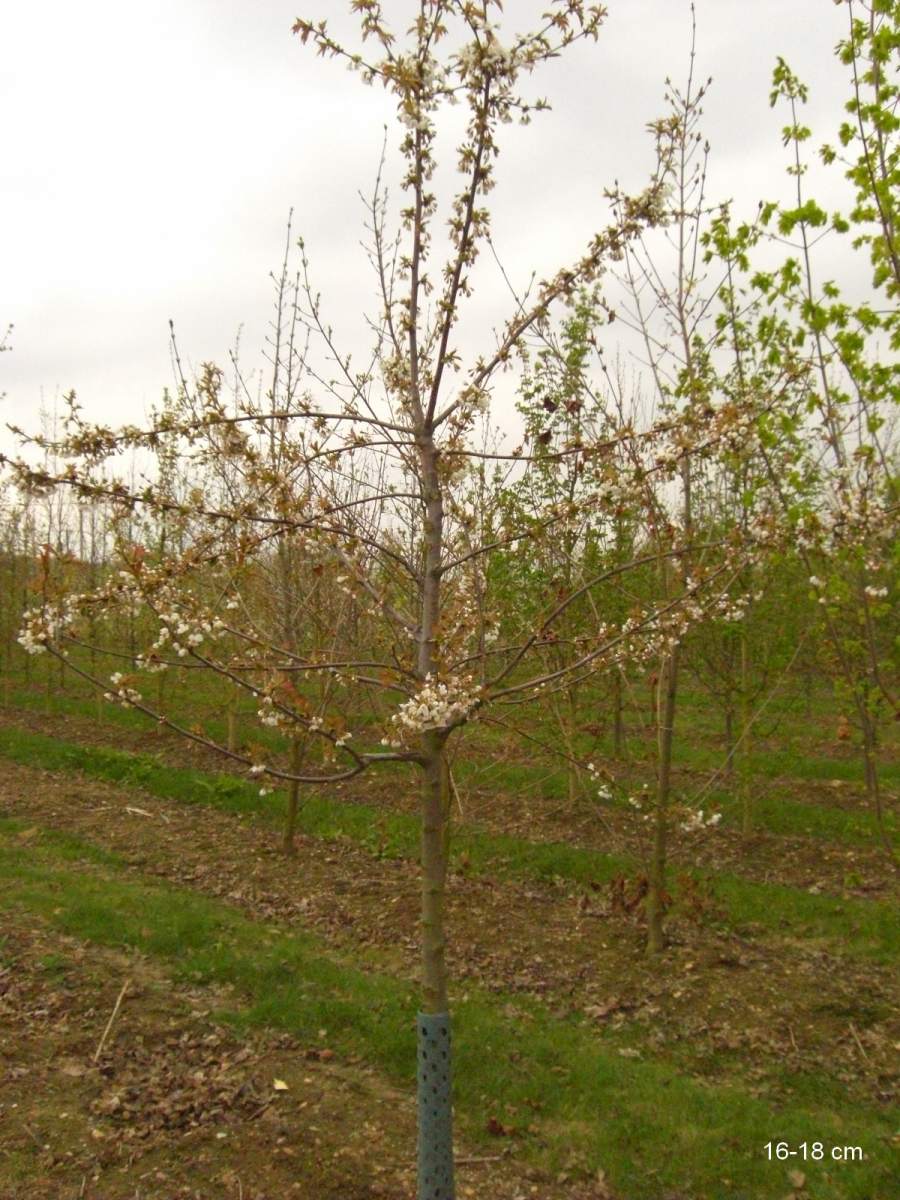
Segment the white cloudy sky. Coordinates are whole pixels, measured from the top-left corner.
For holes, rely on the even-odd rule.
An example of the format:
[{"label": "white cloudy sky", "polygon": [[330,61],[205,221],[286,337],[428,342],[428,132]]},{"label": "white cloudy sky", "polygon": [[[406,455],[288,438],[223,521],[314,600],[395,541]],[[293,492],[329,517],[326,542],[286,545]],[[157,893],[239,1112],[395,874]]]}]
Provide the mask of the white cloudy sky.
[{"label": "white cloudy sky", "polygon": [[[104,420],[139,419],[171,380],[167,338],[169,317],[175,321],[182,350],[189,361],[224,360],[240,325],[248,363],[258,356],[272,293],[267,273],[280,262],[288,209],[306,240],[318,285],[354,339],[353,319],[373,307],[373,286],[358,245],[363,214],[357,192],[370,188],[389,111],[384,98],[332,63],[319,60],[289,32],[296,15],[332,15],[339,28],[347,25],[344,0],[157,0],[145,6],[114,0],[44,0],[4,6],[0,24],[0,102],[4,114],[0,182],[0,326],[14,321],[13,353],[0,356],[1,420],[35,421],[39,406],[74,386],[88,413]],[[494,238],[513,277],[524,281],[533,266],[543,275],[576,254],[602,219],[601,190],[615,179],[640,187],[652,157],[644,124],[660,113],[664,77],[684,78],[690,37],[689,0],[610,0],[604,37],[548,70],[535,89],[550,96],[555,108],[528,129],[511,128],[509,150],[500,161]],[[814,89],[807,117],[821,140],[833,136],[844,92],[831,50],[843,31],[845,10],[826,0],[697,0],[699,75],[713,75],[705,128],[713,149],[710,193],[755,210],[757,199],[782,191],[784,161],[777,132],[785,119],[767,108],[768,83],[776,55],[783,54]],[[503,319],[503,294],[496,280],[486,280],[484,321]],[[526,16],[534,0],[506,0],[507,16]],[[386,12],[408,11],[408,0],[385,0]]]}]

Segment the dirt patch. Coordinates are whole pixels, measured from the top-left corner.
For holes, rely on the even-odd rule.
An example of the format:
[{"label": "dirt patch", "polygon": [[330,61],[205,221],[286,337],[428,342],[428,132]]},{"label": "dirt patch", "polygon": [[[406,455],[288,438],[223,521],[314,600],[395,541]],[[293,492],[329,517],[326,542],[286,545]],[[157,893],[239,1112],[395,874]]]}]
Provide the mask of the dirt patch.
[{"label": "dirt patch", "polygon": [[[775,882],[837,896],[878,899],[897,896],[896,879],[880,847],[831,842],[821,838],[776,835],[760,830],[747,839],[731,828],[708,830],[700,837],[684,834],[675,826],[670,834],[670,860],[675,870],[691,868],[729,872],[753,882]],[[520,795],[474,783],[462,789],[464,822],[492,833],[519,836],[526,839],[569,843],[604,853],[628,854],[640,861],[647,855],[647,828],[631,810],[587,801],[575,806],[533,791]],[[227,771],[228,762],[218,754],[163,730],[138,731],[100,725],[88,718],[5,711],[0,711],[0,726],[14,726],[92,746],[157,756],[168,765],[217,772]],[[417,810],[412,778],[406,787],[374,771],[334,791],[337,798],[378,808],[413,813]],[[779,789],[795,804],[824,804],[849,811],[864,808],[862,792],[852,783],[769,779],[760,782],[760,788]],[[676,792],[694,796],[707,777],[706,773],[676,767],[674,777]],[[634,776],[625,777],[620,766],[605,763],[611,777],[634,786]],[[492,747],[485,760],[497,759],[497,747]]]},{"label": "dirt patch", "polygon": [[[398,1094],[388,1098],[360,1070],[305,1059],[305,1049],[289,1037],[259,1035],[243,1042],[208,1016],[217,998],[207,990],[177,988],[151,963],[136,956],[123,956],[34,926],[29,915],[7,914],[0,971],[0,1067],[0,1196],[5,1200],[48,1200],[74,1196],[107,1200],[218,1197],[273,1200],[277,1197],[404,1200],[412,1194],[409,1172],[401,1164],[415,1134],[409,1098]],[[130,981],[100,1056],[95,1053],[126,979]],[[381,1147],[377,1163],[370,1152],[373,1140]],[[274,1090],[275,1078],[285,1081],[285,1091]]]},{"label": "dirt patch", "polygon": [[[681,1069],[713,1080],[736,1076],[754,1087],[779,1091],[785,1071],[821,1071],[858,1096],[886,1104],[896,1092],[895,980],[891,970],[823,951],[790,936],[747,938],[714,931],[707,921],[706,896],[696,895],[697,919],[684,912],[671,920],[672,945],[660,963],[645,960],[639,907],[604,887],[593,896],[561,886],[517,883],[459,872],[449,884],[450,973],[459,988],[470,981],[490,990],[536,997],[561,1016],[587,1016],[601,1037],[630,1040]],[[115,785],[30,769],[0,760],[0,783],[6,812],[54,828],[72,831],[122,855],[136,873],[162,878],[229,902],[265,923],[311,928],[344,952],[372,951],[377,966],[415,981],[419,970],[418,871],[414,863],[376,857],[354,844],[300,839],[296,860],[283,857],[272,828],[198,806],[190,809]]]},{"label": "dirt patch", "polygon": [[[390,1086],[362,1062],[342,1062],[322,1042],[307,1047],[290,1036],[260,1033],[242,1039],[209,1016],[224,998],[208,988],[176,987],[154,962],[87,944],[35,924],[31,915],[15,910],[4,912],[5,930],[0,945],[0,1200],[263,1200],[413,1200],[414,1096]],[[603,1190],[564,1191],[504,1155],[468,1158],[460,1149],[459,1196],[520,1200],[533,1195],[600,1200]],[[99,1057],[96,1051],[120,996],[119,1009]]]}]

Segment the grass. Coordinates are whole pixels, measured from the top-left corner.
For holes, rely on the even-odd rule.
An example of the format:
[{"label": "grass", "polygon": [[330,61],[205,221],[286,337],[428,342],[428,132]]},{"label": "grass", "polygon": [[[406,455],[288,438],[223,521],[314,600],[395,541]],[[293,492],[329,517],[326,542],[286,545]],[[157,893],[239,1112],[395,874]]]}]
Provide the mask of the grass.
[{"label": "grass", "polygon": [[900,958],[900,924],[896,905],[886,902],[859,901],[813,894],[778,884],[754,884],[723,873],[712,878],[713,893],[725,907],[731,926],[752,925],[775,931],[792,940],[801,939],[806,943],[814,942],[833,952],[836,947],[843,953],[887,963]]},{"label": "grass", "polygon": [[[873,813],[858,808],[844,809],[824,804],[799,801],[792,796],[787,788],[775,787],[753,797],[753,820],[755,828],[777,836],[814,837],[822,840],[870,847],[880,841],[877,820]],[[739,798],[726,791],[715,789],[705,793],[703,802],[707,809],[722,811],[724,827],[741,828],[741,811]],[[895,836],[900,832],[900,826],[892,813],[885,812],[885,827],[889,834]]]},{"label": "grass", "polygon": [[[778,774],[762,787],[754,780],[753,815],[754,829],[778,836],[810,837],[869,847],[880,843],[880,835],[876,817],[871,811],[856,807],[850,810],[827,804],[799,800],[791,794],[789,783]],[[490,763],[490,772],[463,768],[455,771],[460,782],[473,782],[477,778],[481,787],[489,776],[491,787],[506,793],[519,794],[533,793],[536,787],[544,799],[562,802],[566,800],[568,783],[564,772],[541,773],[535,768],[516,763]],[[702,804],[705,810],[722,812],[724,828],[740,829],[742,821],[741,800],[734,792],[720,787],[702,788]],[[636,791],[641,784],[634,779],[629,781],[621,780],[606,803],[618,808],[627,807],[629,792]],[[900,834],[900,823],[891,811],[884,814],[885,829],[891,837]],[[682,786],[681,792],[688,803],[701,789]],[[846,766],[850,764],[831,763],[835,766]],[[831,781],[832,775],[822,775]]]},{"label": "grass", "polygon": [[[152,722],[139,711],[104,701],[97,692],[84,690],[86,684],[70,678],[66,690],[60,690],[58,674],[51,679],[48,693],[45,680],[36,679],[28,686],[19,674],[11,678],[4,694],[4,703],[10,708],[53,716],[77,717],[114,728],[118,727],[140,733],[153,728]],[[212,739],[224,744],[227,739],[228,723],[224,714],[229,706],[229,698],[215,680],[204,679],[205,672],[192,672],[189,679],[180,681],[167,697],[164,707],[171,720],[190,727],[199,721]],[[245,733],[251,726],[253,743],[276,753],[286,753],[288,743],[281,731],[261,726],[256,718],[258,703],[243,697],[237,708],[238,728]],[[355,724],[361,728],[374,721],[372,714],[362,714]],[[148,700],[154,702],[153,693],[147,692]]]},{"label": "grass", "polygon": [[[786,1167],[766,1161],[763,1148],[770,1139],[862,1145],[867,1159],[850,1167],[804,1163],[810,1193],[823,1200],[869,1200],[889,1194],[891,1121],[887,1115],[863,1104],[849,1108],[813,1080],[779,1109],[737,1087],[696,1081],[657,1061],[623,1058],[610,1038],[573,1019],[557,1019],[536,1003],[470,988],[455,1003],[456,1106],[463,1133],[473,1142],[486,1141],[485,1124],[491,1116],[516,1129],[521,1152],[554,1172],[575,1164],[592,1172],[601,1167],[624,1200],[654,1200],[670,1191],[713,1200],[726,1194],[738,1200],[780,1200],[787,1191]],[[329,1044],[343,1054],[356,1054],[413,1089],[415,997],[407,983],[375,970],[361,970],[308,934],[279,932],[250,920],[227,905],[155,881],[118,878],[112,856],[98,857],[95,847],[6,820],[0,823],[0,907],[20,905],[69,935],[110,946],[130,948],[162,961],[175,978],[233,988],[234,1003],[224,1015],[239,1025],[266,1024],[311,1040],[327,1028]],[[507,1015],[513,998],[518,1019]]]},{"label": "grass", "polygon": [[[727,925],[738,930],[751,924],[779,935],[812,938],[840,952],[887,963],[900,956],[900,927],[895,906],[888,903],[815,895],[783,885],[752,882],[723,872],[706,877],[709,883]],[[53,770],[80,771],[91,777],[136,786],[160,797],[180,803],[201,804],[238,816],[257,818],[276,826],[283,818],[284,798],[277,795],[261,798],[256,787],[233,777],[168,766],[149,756],[66,743],[58,739],[13,728],[0,729],[0,755],[25,764]],[[563,881],[580,886],[606,882],[618,874],[635,871],[633,860],[559,842],[541,842],[489,833],[463,825],[454,830],[452,857],[453,868],[505,877]],[[326,841],[349,839],[381,857],[418,858],[419,825],[413,816],[310,794],[302,804],[298,822],[302,832]]]},{"label": "grass", "polygon": [[[777,794],[758,794],[754,800],[754,823],[758,829],[781,836],[806,836],[867,846],[878,844],[880,836],[874,814],[861,809],[848,810],[819,803],[796,802],[787,790],[779,788]],[[523,794],[537,790],[544,799],[565,801],[568,784],[565,772],[538,765],[495,761],[486,770],[463,761],[455,769],[460,783],[490,780],[490,785],[508,793]],[[789,775],[801,779],[861,783],[862,769],[857,760],[807,759],[792,751],[770,751],[753,755],[752,768],[757,777],[775,781]],[[726,789],[718,788],[704,793],[704,806],[721,811],[725,827],[740,828],[741,819],[739,799]],[[96,702],[72,696],[58,696],[53,699],[52,712],[96,720]],[[147,730],[147,719],[132,710],[106,704],[103,711],[110,724],[138,732]],[[148,756],[131,756],[135,762],[145,762],[146,766],[130,766],[125,775],[114,774],[120,768],[110,762],[108,778],[142,786],[141,772],[160,765]],[[692,749],[683,745],[678,749],[683,762],[686,758],[713,771],[720,763],[709,751]],[[39,697],[18,691],[11,697],[16,707],[26,710],[44,710],[45,704]],[[217,788],[220,800],[227,800],[228,785],[233,777],[221,775],[212,778],[205,776],[200,788]],[[257,741],[277,750],[281,739],[264,728],[253,731]],[[885,784],[900,780],[900,766],[885,762],[880,770]],[[885,826],[890,836],[900,835],[900,823],[891,811],[885,812]],[[225,738],[224,722],[206,722],[213,734]]]},{"label": "grass", "polygon": [[[864,781],[861,755],[810,753],[808,749],[810,730],[832,731],[839,711],[832,695],[818,691],[809,717],[799,708],[797,695],[776,696],[755,731],[756,742],[748,761],[755,779],[790,777],[813,781],[839,780],[860,784]],[[718,707],[703,690],[685,678],[679,690],[675,745],[675,765],[710,772],[723,767],[725,754]],[[21,669],[12,671],[7,683],[7,703],[14,708],[96,719],[98,700],[83,682],[69,674],[66,692],[60,690],[58,668],[48,660],[33,667],[29,686]],[[199,720],[215,737],[225,739],[227,722],[221,717],[229,699],[220,682],[195,671],[188,680],[174,680],[167,703],[170,715],[190,725]],[[518,763],[520,788],[538,788],[547,797],[563,799],[566,791],[565,772],[558,769],[557,762]],[[249,717],[255,743],[281,750],[285,744],[281,734],[260,726],[253,718],[257,705],[244,699],[239,707],[244,728]],[[146,731],[148,720],[137,712],[102,703],[104,718],[110,725]],[[597,756],[613,757],[612,739],[606,733],[595,739],[579,732],[574,740],[587,760]],[[884,787],[900,786],[900,757],[885,753],[879,770]],[[609,702],[602,690],[593,696],[587,687],[581,696],[584,712],[605,712]],[[538,720],[531,731],[552,745],[560,736],[556,725]],[[647,747],[641,737],[632,733],[627,740],[629,752],[639,759]],[[779,747],[762,745],[776,725]],[[887,721],[883,731],[887,747],[896,736]],[[51,671],[49,695],[46,690],[46,671]],[[371,721],[371,714],[360,714],[363,725]],[[90,659],[82,653],[84,667]],[[467,767],[459,765],[462,778]]]}]

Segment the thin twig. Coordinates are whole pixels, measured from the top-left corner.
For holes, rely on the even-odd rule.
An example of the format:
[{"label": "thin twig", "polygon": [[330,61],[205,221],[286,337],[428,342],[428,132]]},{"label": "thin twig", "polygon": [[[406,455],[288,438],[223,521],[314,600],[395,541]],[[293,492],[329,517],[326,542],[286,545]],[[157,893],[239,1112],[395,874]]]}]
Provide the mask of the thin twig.
[{"label": "thin twig", "polygon": [[157,816],[169,825],[171,822],[170,818],[164,813],[160,812],[155,814],[144,809],[134,806],[126,806],[124,811],[134,815],[138,815],[153,819]]},{"label": "thin twig", "polygon": [[28,1135],[34,1142],[37,1147],[42,1150],[46,1147],[29,1125],[23,1124],[24,1129]]},{"label": "thin twig", "polygon": [[461,820],[465,820],[465,815],[461,798],[460,793],[455,781],[452,770],[448,768],[448,775],[450,788],[458,806]]},{"label": "thin twig", "polygon": [[858,1034],[852,1021],[849,1024],[849,1029],[864,1061],[870,1062],[869,1058],[863,1046]]},{"label": "thin twig", "polygon": [[117,1015],[126,992],[131,982],[129,977],[124,983],[121,989],[110,1017],[93,1057],[93,1062],[97,1063],[113,1024]]}]

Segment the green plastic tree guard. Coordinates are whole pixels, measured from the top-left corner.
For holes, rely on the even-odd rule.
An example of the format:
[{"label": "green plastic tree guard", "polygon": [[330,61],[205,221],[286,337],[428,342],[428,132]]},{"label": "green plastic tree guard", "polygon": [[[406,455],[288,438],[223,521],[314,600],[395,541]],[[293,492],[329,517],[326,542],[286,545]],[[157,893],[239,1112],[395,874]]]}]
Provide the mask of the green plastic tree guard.
[{"label": "green plastic tree guard", "polygon": [[454,1181],[452,1131],[450,1018],[448,1014],[420,1014],[417,1019],[418,1066],[418,1200],[455,1200]]}]

